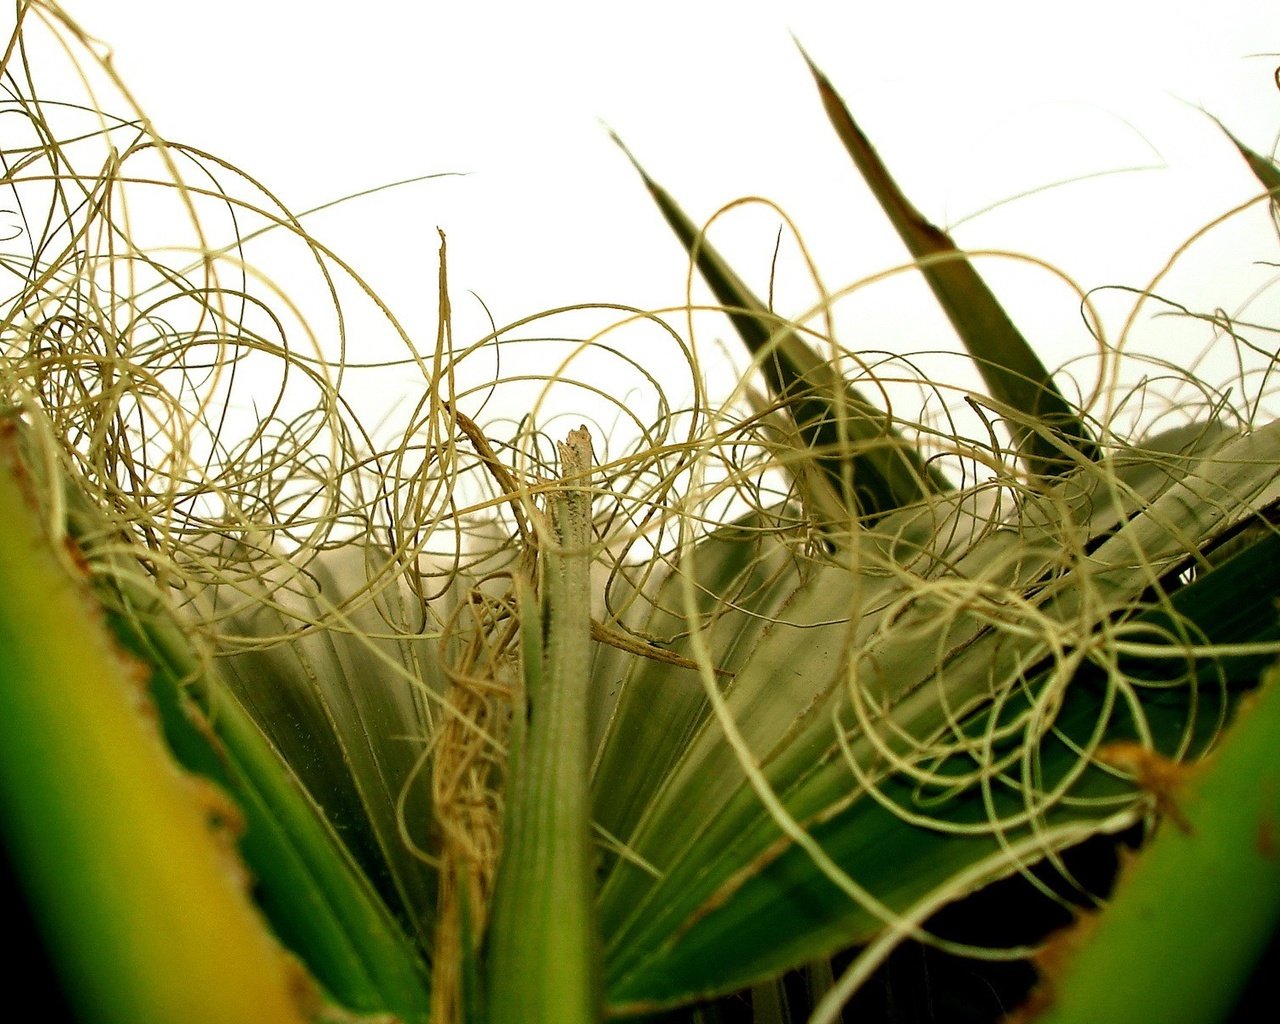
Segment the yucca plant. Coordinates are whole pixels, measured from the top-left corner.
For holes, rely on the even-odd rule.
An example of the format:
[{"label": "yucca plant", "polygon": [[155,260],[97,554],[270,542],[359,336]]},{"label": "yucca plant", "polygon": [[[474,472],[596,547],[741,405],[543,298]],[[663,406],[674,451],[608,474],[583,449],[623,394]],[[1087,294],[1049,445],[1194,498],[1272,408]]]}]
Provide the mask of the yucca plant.
[{"label": "yucca plant", "polygon": [[[1004,313],[970,258],[908,203],[825,77],[813,74],[837,135],[910,251],[976,365],[986,390],[949,393],[891,360],[861,358],[807,318],[785,319],[760,300],[660,186],[643,179],[745,344],[751,362],[729,394],[715,394],[670,316],[625,309],[626,327],[653,329],[690,355],[690,403],[615,401],[636,435],[555,417],[560,390],[589,403],[623,391],[573,379],[584,351],[653,381],[618,326],[576,343],[535,341],[537,369],[469,387],[468,374],[510,331],[455,349],[441,242],[440,333],[430,354],[401,337],[424,396],[384,438],[352,413],[343,394],[361,363],[299,346],[292,309],[251,271],[247,246],[263,235],[292,238],[323,275],[341,335],[340,280],[361,282],[253,181],[200,152],[160,140],[143,119],[53,109],[35,99],[22,31],[38,14],[85,41],[55,7],[24,2],[7,56],[5,172],[23,227],[4,259],[12,286],[0,330],[0,576],[0,824],[71,1000],[84,1021],[598,1021],[609,1015],[681,1020],[831,1021],[895,948],[910,940],[973,958],[1024,960],[1041,951],[1042,983],[1024,1011],[1061,1019],[1208,1020],[1224,1013],[1280,909],[1276,686],[1255,690],[1280,646],[1279,426],[1263,412],[1273,356],[1248,339],[1261,328],[1218,321],[1258,363],[1247,402],[1207,388],[1171,430],[1124,425],[1126,408],[1155,402],[1153,382],[1085,404],[1070,399]],[[1042,946],[1044,921],[954,935],[938,912],[996,883],[1092,922]],[[147,247],[125,200],[166,180],[196,238],[190,263]],[[1155,834],[1105,910],[1072,851]],[[902,417],[904,384],[973,410],[981,437]],[[1148,979],[1136,964],[1200,941],[1210,917],[1219,956]],[[1268,194],[1280,186],[1276,165],[1236,144]],[[75,171],[84,144],[107,142],[97,170]],[[495,391],[508,402],[506,421],[479,418]],[[210,209],[234,240],[211,237]]]}]

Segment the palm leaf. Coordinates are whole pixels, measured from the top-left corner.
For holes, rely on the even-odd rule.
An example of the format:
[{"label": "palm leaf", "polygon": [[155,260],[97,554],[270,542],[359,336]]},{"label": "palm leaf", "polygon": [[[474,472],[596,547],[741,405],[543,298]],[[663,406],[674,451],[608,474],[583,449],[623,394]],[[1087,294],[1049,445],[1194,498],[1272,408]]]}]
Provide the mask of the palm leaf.
[{"label": "palm leaf", "polygon": [[1024,457],[1030,470],[1038,476],[1055,476],[1074,468],[1080,458],[1095,459],[1099,452],[1085,423],[1054,384],[1050,374],[970,263],[948,235],[928,221],[906,198],[824,74],[804,55],[829,118],[848,153],[913,257],[919,261],[922,273],[964,345],[973,358],[994,398],[1009,408],[1016,435],[1022,437]]},{"label": "palm leaf", "polygon": [[282,942],[303,960],[328,992],[349,1009],[362,1012],[393,1011],[407,1022],[426,1020],[429,1002],[423,960],[276,748],[228,688],[218,669],[200,660],[180,616],[127,552],[131,546],[77,487],[62,484],[69,533],[82,548],[91,570],[94,590],[121,645],[151,667],[151,692],[166,741],[183,767],[221,786],[236,802],[246,824],[240,849],[255,879],[255,897]]},{"label": "palm leaf", "polygon": [[[746,346],[760,366],[773,397],[791,416],[805,445],[812,450],[825,480],[806,485],[811,505],[822,511],[828,521],[837,525],[851,516],[876,516],[919,501],[930,494],[951,489],[943,475],[925,463],[914,447],[905,440],[887,415],[876,408],[856,387],[842,379],[838,371],[751,291],[665,190],[656,183],[628,153],[660,210],[696,264]],[[851,489],[854,501],[845,500]]]},{"label": "palm leaf", "polygon": [[[1041,961],[1044,978],[1030,1005],[1045,1012],[1035,1019],[1051,1024],[1104,1020],[1124,1024],[1153,1020],[1198,1022],[1227,1019],[1251,968],[1259,959],[1280,918],[1280,876],[1275,867],[1275,823],[1280,817],[1280,766],[1275,755],[1280,738],[1280,671],[1271,667],[1256,698],[1242,706],[1224,742],[1206,763],[1188,769],[1137,752],[1140,766],[1173,812],[1135,865],[1123,875],[1116,894],[1102,914],[1074,926],[1077,931],[1055,936]],[[1214,935],[1213,943],[1203,942],[1206,931]],[[1177,963],[1180,970],[1171,973],[1166,965]]]},{"label": "palm leaf", "polygon": [[31,478],[17,458],[12,424],[6,421],[0,440],[0,573],[6,584],[0,593],[0,813],[5,838],[67,983],[67,992],[85,1021],[253,1021],[304,1024],[308,983],[265,927],[248,895],[246,879],[231,846],[238,811],[221,792],[176,767],[148,710],[145,670],[114,646],[82,572],[63,545],[50,542],[48,508],[36,508]]},{"label": "palm leaf", "polygon": [[[315,560],[301,573],[277,554],[261,579],[210,586],[201,596],[201,618],[218,624],[225,636],[220,664],[228,689],[262,728],[273,747],[293,770],[403,925],[415,935],[422,950],[430,950],[437,881],[431,863],[414,851],[431,847],[426,831],[431,820],[430,776],[421,770],[432,696],[439,701],[445,691],[439,643],[398,583],[372,591],[387,561],[377,549],[352,547]],[[317,621],[331,624],[325,628],[304,628]],[[231,565],[240,554],[225,551]]]},{"label": "palm leaf", "polygon": [[[1024,798],[1013,776],[986,789],[963,786],[931,814],[976,835],[943,843],[856,787],[848,759],[859,760],[884,799],[910,809],[918,797],[911,782],[880,769],[843,696],[849,652],[856,652],[860,690],[882,717],[876,728],[898,738],[909,761],[917,744],[928,750],[957,718],[977,728],[1027,712],[1016,695],[1062,691],[1072,696],[1053,721],[1056,731],[1077,743],[1100,742],[1099,726],[1127,736],[1131,725],[1120,712],[1099,720],[1106,685],[1089,682],[1089,664],[1056,663],[1040,639],[992,629],[987,615],[950,614],[923,595],[901,610],[890,628],[881,619],[852,634],[844,623],[808,624],[794,614],[807,598],[803,584],[788,609],[799,635],[776,661],[760,650],[761,680],[753,689],[793,687],[775,703],[749,698],[751,666],[738,673],[726,696],[737,726],[795,820],[806,822],[835,865],[898,914],[952,886],[951,899],[1016,868],[1011,848],[1027,863],[1089,834],[1121,827],[1141,812],[1134,789],[1103,770],[1082,766],[1072,745],[1045,740],[1035,753],[1036,791],[1061,784],[1065,793],[1030,819],[999,832],[984,825],[988,818],[1017,816]],[[602,890],[601,911],[608,951],[610,1000],[615,1007],[650,1008],[735,989],[876,934],[886,923],[873,907],[856,902],[798,846],[787,841],[745,781],[714,720],[708,720],[626,840],[635,857],[656,867],[659,881],[626,859],[613,864]],[[1129,494],[1106,510],[1107,485],[1080,497],[1091,535],[1101,539],[1085,567],[1045,577],[1059,555],[1027,533],[998,532],[978,541],[946,571],[959,579],[1027,588],[1043,614],[1088,633],[1125,609],[1214,535],[1276,498],[1277,485],[1269,467],[1277,456],[1280,428],[1271,428],[1201,460],[1194,472],[1144,477],[1154,492]],[[1245,601],[1245,618],[1232,624],[1222,614],[1222,594],[1276,592],[1271,535],[1228,575],[1209,574],[1173,596],[1179,630],[1218,641],[1278,639],[1265,601]],[[1191,687],[1175,700],[1153,685],[1154,700],[1141,706],[1146,728],[1165,749],[1177,748],[1195,706]],[[1168,599],[1146,600],[1129,628],[1169,637],[1177,653],[1180,633],[1158,619]],[[814,592],[833,593],[830,571],[814,574]],[[1256,664],[1226,665],[1233,680],[1256,672]],[[1126,513],[1135,503],[1149,513],[1131,522]],[[842,722],[843,742],[832,735],[832,714]],[[1195,722],[1213,721],[1213,714],[1202,707]],[[1153,669],[1129,666],[1135,677]]]},{"label": "palm leaf", "polygon": [[1280,169],[1274,161],[1254,151],[1246,146],[1219,123],[1220,127],[1240,153],[1257,179],[1271,195],[1271,205],[1273,212],[1280,211]]}]

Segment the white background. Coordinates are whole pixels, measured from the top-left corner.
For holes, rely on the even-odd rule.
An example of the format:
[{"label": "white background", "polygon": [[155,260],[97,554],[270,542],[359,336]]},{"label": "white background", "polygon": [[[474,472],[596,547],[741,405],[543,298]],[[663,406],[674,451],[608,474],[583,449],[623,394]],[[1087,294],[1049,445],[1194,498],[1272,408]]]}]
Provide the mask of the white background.
[{"label": "white background", "polygon": [[[307,227],[366,275],[425,349],[435,336],[436,228],[448,232],[456,338],[463,344],[488,330],[480,296],[499,324],[570,302],[619,302],[651,309],[683,302],[686,261],[601,122],[607,122],[699,222],[739,195],[767,195],[792,215],[831,287],[904,261],[903,251],[831,134],[790,32],[828,73],[916,206],[970,248],[1012,249],[1047,259],[1086,287],[1145,284],[1179,243],[1203,224],[1260,189],[1204,110],[1213,113],[1254,149],[1271,152],[1280,120],[1280,93],[1273,78],[1280,42],[1280,6],[1269,0],[1162,2],[767,2],[763,0],[495,3],[124,0],[110,4],[73,0],[65,9],[111,48],[115,67],[161,134],[212,152],[251,172],[296,211],[398,179],[449,171],[468,172],[359,199],[308,219]],[[987,274],[1034,344],[1054,363],[1091,348],[1073,296],[1041,275],[1005,266]],[[1260,205],[1180,280],[1178,297],[1204,308],[1235,308],[1270,277],[1245,280],[1228,260],[1276,259],[1271,225]],[[924,294],[888,292],[840,315],[844,344],[901,350],[953,345]],[[763,291],[777,221],[758,212],[745,214],[714,237]],[[778,308],[796,314],[814,298],[799,271],[779,277]],[[970,220],[969,215],[1022,192],[1091,174],[1086,180],[1038,192]],[[46,93],[66,74],[51,57],[41,79]]]}]

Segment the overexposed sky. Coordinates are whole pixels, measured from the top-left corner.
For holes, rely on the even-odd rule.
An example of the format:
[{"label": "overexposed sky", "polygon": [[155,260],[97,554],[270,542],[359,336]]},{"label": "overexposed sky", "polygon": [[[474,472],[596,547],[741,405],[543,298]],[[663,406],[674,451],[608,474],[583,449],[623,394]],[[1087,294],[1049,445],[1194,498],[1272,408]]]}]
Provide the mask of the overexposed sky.
[{"label": "overexposed sky", "polygon": [[[844,284],[905,260],[906,256],[830,133],[791,33],[825,69],[915,204],[967,247],[1021,250],[1051,261],[1087,288],[1105,284],[1143,285],[1193,229],[1259,191],[1252,176],[1200,108],[1211,112],[1254,148],[1271,152],[1280,124],[1280,92],[1273,77],[1280,49],[1280,6],[1268,0],[1148,2],[847,2],[719,0],[625,4],[562,0],[541,3],[305,2],[298,0],[123,0],[111,3],[70,0],[64,8],[112,49],[116,68],[162,135],[211,151],[252,173],[294,210],[389,182],[439,172],[467,172],[359,199],[307,220],[308,228],[365,274],[424,347],[434,338],[436,228],[448,232],[456,337],[463,343],[488,329],[475,292],[501,324],[555,305],[599,301],[653,307],[682,302],[686,261],[604,127],[605,121],[699,221],[739,195],[767,195],[793,216],[830,287]],[[988,275],[1027,333],[1053,363],[1089,348],[1074,301],[1063,288],[1022,267],[1003,267]],[[951,344],[935,313],[888,290],[841,315],[846,344],[895,349]],[[758,210],[744,213],[713,236],[763,291],[777,222]],[[1188,275],[1192,301],[1233,307],[1254,287],[1211,255]],[[1232,253],[1274,260],[1269,223],[1260,206],[1221,243]],[[797,313],[814,298],[799,272],[779,276],[778,308]],[[1021,192],[1106,171],[1117,172],[1049,189],[969,220],[970,215]],[[53,60],[43,88],[58,80]]]}]

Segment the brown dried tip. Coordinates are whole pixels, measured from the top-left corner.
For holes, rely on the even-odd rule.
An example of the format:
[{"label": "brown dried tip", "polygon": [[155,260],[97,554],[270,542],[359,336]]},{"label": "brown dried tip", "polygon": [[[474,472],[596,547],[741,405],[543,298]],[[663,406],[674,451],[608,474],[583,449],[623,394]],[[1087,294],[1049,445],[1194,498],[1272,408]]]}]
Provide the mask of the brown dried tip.
[{"label": "brown dried tip", "polygon": [[1194,772],[1193,767],[1172,760],[1136,742],[1115,742],[1102,747],[1098,752],[1099,759],[1132,775],[1141,789],[1153,796],[1157,813],[1169,820],[1184,834],[1190,835],[1193,829],[1180,807],[1178,801],[1179,793]]},{"label": "brown dried tip", "polygon": [[585,474],[591,470],[594,460],[591,434],[584,423],[569,432],[566,441],[557,444],[561,462],[561,474],[565,479]]}]

